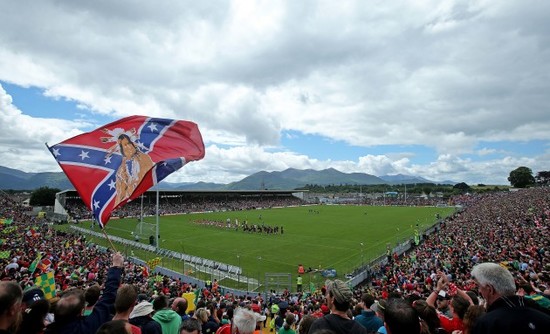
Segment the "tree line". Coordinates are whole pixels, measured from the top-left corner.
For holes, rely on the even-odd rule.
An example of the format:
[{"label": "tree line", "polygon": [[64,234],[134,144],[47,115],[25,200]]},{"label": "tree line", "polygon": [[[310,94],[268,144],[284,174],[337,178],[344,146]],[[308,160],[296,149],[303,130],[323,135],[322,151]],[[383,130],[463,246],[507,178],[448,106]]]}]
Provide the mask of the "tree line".
[{"label": "tree line", "polygon": [[[412,194],[410,195],[432,194],[439,193],[446,197],[453,195],[462,194],[468,192],[481,192],[500,191],[506,189],[506,186],[487,186],[483,184],[469,185],[464,182],[461,182],[453,185],[429,183],[402,184],[392,185],[384,184],[370,185],[348,184],[335,184],[327,185],[307,184],[299,189],[307,190],[312,193],[381,193],[394,192]],[[534,177],[532,170],[524,165],[511,171],[508,178],[511,186],[517,188],[523,188],[535,186],[550,186],[550,171],[539,171]],[[53,205],[55,200],[55,195],[61,189],[45,187],[41,187],[32,192],[30,198],[30,206],[36,206]],[[6,190],[7,193],[13,193],[13,190]]]}]

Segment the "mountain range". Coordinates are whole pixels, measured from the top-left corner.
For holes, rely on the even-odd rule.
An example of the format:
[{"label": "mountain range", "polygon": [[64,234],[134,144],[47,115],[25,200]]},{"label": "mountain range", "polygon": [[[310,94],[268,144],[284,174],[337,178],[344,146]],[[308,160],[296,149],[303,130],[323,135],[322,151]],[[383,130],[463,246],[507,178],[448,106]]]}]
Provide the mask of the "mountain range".
[{"label": "mountain range", "polygon": [[[261,189],[274,190],[281,190],[298,189],[308,185],[363,185],[386,184],[405,184],[426,183],[455,184],[456,182],[450,181],[436,182],[420,177],[400,174],[392,175],[376,176],[364,173],[344,173],[332,168],[318,171],[310,169],[302,170],[290,168],[286,170],[270,172],[261,171],[246,177],[239,181],[225,184],[198,182],[194,183],[177,183],[161,182],[158,188],[168,190],[257,190]],[[0,189],[7,190],[32,190],[42,187],[58,188],[62,190],[74,188],[63,172],[28,173],[15,169],[0,166]]]}]

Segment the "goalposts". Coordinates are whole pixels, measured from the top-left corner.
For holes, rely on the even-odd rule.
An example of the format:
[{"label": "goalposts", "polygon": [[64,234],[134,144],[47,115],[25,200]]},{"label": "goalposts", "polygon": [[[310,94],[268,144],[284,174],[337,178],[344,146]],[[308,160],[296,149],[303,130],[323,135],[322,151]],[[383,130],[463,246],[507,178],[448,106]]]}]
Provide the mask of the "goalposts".
[{"label": "goalposts", "polygon": [[158,248],[159,243],[158,236],[158,225],[159,223],[158,218],[159,192],[157,188],[156,195],[156,223],[148,223],[144,221],[143,206],[144,197],[145,196],[141,195],[141,208],[140,212],[139,221],[132,233],[134,240],[138,242],[142,240],[142,239],[146,239],[149,244],[154,246]]},{"label": "goalposts", "polygon": [[155,236],[156,232],[156,224],[152,223],[148,223],[142,220],[137,223],[137,224],[132,234],[134,238],[134,241],[140,241],[144,239],[146,239],[148,243],[149,241],[149,237],[151,236]]},{"label": "goalposts", "polygon": [[292,282],[290,273],[265,273],[265,285],[264,285],[266,293],[268,293],[273,290],[277,293],[282,293],[286,288],[288,291],[292,291]]}]

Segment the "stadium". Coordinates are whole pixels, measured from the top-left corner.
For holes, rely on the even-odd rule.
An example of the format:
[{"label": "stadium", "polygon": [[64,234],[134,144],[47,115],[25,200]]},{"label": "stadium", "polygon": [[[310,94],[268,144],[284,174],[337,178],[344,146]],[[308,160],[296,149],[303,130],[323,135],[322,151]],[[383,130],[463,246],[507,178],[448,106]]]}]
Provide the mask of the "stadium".
[{"label": "stadium", "polygon": [[550,198],[549,35],[550,1],[242,1],[45,1],[3,1],[0,19],[0,334],[465,334],[550,333]]},{"label": "stadium", "polygon": [[[172,269],[172,275],[178,275],[199,285],[216,280],[225,288],[240,288],[239,293],[266,293],[272,290],[279,292],[285,290],[294,291],[299,265],[306,267],[301,274],[307,277],[308,288],[321,285],[325,277],[335,277],[339,273],[355,286],[367,278],[373,266],[380,264],[388,247],[394,252],[401,254],[411,248],[415,236],[425,235],[433,232],[438,221],[453,212],[454,208],[430,207],[399,207],[389,205],[385,211],[359,202],[366,198],[332,198],[332,203],[324,196],[313,196],[303,191],[159,191],[159,231],[156,230],[156,191],[149,191],[140,199],[117,211],[106,229],[129,255],[129,249],[135,255],[139,249],[142,257],[134,259],[140,263],[160,256],[161,263],[154,269],[161,272]],[[92,228],[90,215],[75,191],[64,191],[56,195],[54,219],[71,222],[70,231],[96,236],[99,242],[104,236]],[[330,221],[344,219],[348,221],[350,232],[360,238],[350,238],[344,235],[339,238],[340,249],[336,251],[329,246],[331,239],[319,231],[331,230]],[[384,220],[399,221],[390,225],[392,230],[379,231],[374,227]],[[367,223],[372,234],[366,235],[360,231]],[[312,229],[313,224],[328,224],[322,230]],[[325,260],[324,264],[316,259],[320,253]],[[270,244],[275,242],[278,246],[276,252]],[[235,238],[243,248],[233,245]],[[415,198],[409,198],[409,203],[415,203]],[[107,240],[100,243],[108,247]],[[381,193],[372,197],[384,197]],[[392,201],[398,201],[392,193]],[[213,233],[217,239],[211,242]],[[331,236],[337,231],[330,231]],[[155,235],[161,236],[157,241]]]},{"label": "stadium", "polygon": [[[351,286],[357,301],[365,291],[382,300],[391,294],[429,296],[441,271],[452,278],[453,283],[463,289],[476,291],[470,272],[474,264],[487,261],[499,263],[545,294],[548,281],[548,222],[550,190],[546,187],[473,195],[461,195],[446,199],[452,206],[444,207],[441,198],[422,205],[403,205],[399,197],[378,199],[383,205],[367,205],[368,199],[360,197],[356,204],[346,199],[343,203],[319,203],[320,196],[297,191],[245,191],[237,192],[179,191],[150,191],[115,213],[106,228],[110,241],[91,223],[90,214],[74,190],[57,193],[54,213],[40,218],[29,215],[29,210],[4,195],[2,199],[2,233],[7,236],[2,246],[3,278],[22,277],[23,272],[13,269],[33,267],[35,277],[54,268],[57,293],[72,286],[87,287],[101,277],[113,246],[127,258],[125,282],[135,284],[149,299],[159,294],[194,296],[189,310],[212,300],[247,304],[257,300],[267,306],[277,300],[297,306],[303,312],[311,307],[311,313],[322,312],[325,279],[339,279]],[[279,233],[268,233],[262,226],[281,226]],[[23,250],[17,247],[17,238],[24,238],[28,246]],[[245,231],[245,221],[259,230]],[[296,286],[297,276],[304,276],[302,286]],[[158,226],[156,212],[157,197],[159,202]],[[18,266],[10,264],[12,258],[17,259]]]}]

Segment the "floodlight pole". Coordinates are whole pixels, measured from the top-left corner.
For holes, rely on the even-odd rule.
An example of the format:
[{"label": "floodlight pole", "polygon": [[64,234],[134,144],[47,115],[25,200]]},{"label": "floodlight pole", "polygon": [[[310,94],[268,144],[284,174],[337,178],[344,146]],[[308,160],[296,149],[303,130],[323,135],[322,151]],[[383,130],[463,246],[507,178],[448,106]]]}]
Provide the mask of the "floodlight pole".
[{"label": "floodlight pole", "polygon": [[363,271],[364,265],[364,246],[363,242],[360,243],[361,247],[361,268]]},{"label": "floodlight pole", "polygon": [[[258,274],[258,288],[257,288],[259,292],[260,284],[261,273],[259,269]],[[260,265],[259,264],[260,269],[262,267],[261,264],[262,257],[260,256],[258,256],[258,261]]]},{"label": "floodlight pole", "polygon": [[[141,201],[140,214],[140,223],[143,223],[143,208],[144,196],[142,193],[141,197]],[[141,234],[141,231],[140,232]]]},{"label": "floodlight pole", "polygon": [[185,275],[185,250],[183,245],[180,240],[180,245],[182,249],[182,274]]},{"label": "floodlight pole", "polygon": [[156,202],[156,235],[155,239],[156,241],[156,245],[157,251],[160,247],[159,242],[159,192],[158,185],[157,183]]},{"label": "floodlight pole", "polygon": [[240,278],[241,268],[240,255],[237,255],[238,261],[238,290],[240,286]]}]

